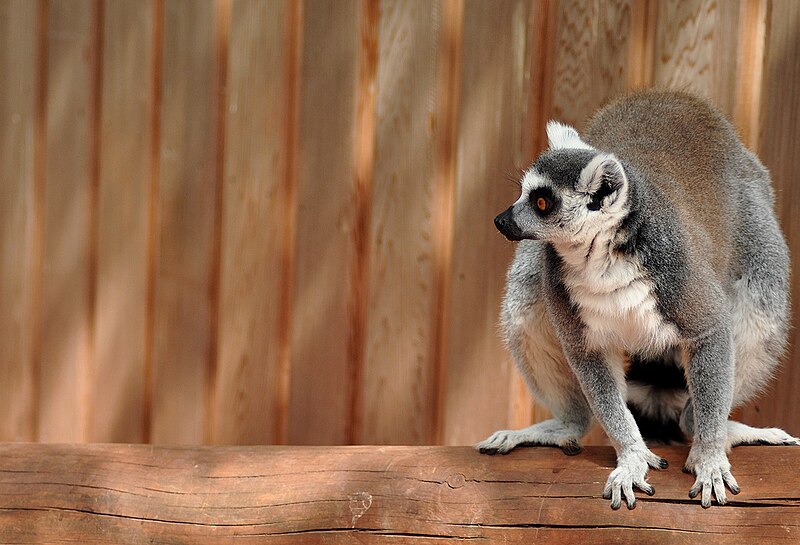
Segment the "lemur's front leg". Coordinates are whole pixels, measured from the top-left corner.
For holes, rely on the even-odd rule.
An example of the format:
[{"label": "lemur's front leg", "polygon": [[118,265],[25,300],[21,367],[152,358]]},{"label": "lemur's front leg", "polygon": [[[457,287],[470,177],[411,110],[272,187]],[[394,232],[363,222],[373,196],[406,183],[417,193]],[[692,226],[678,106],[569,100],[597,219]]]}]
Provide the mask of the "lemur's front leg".
[{"label": "lemur's front leg", "polygon": [[691,399],[691,407],[686,409],[693,412],[694,428],[693,442],[684,470],[695,474],[696,480],[689,493],[691,499],[700,493],[702,507],[710,507],[712,490],[720,506],[727,502],[725,484],[736,495],[739,491],[738,484],[731,473],[726,451],[727,439],[727,421],[733,399],[734,379],[734,364],[733,345],[730,330],[724,326],[690,345],[685,354],[688,359],[688,383]]},{"label": "lemur's front leg", "polygon": [[653,453],[646,446],[634,419],[627,406],[624,391],[624,376],[621,358],[612,355],[608,356],[595,352],[586,352],[571,350],[568,356],[570,364],[575,372],[596,418],[603,427],[611,440],[617,452],[617,467],[610,475],[605,486],[603,496],[611,501],[611,509],[619,509],[623,495],[629,510],[635,507],[636,500],[633,490],[634,486],[638,488],[649,495],[653,495],[656,490],[645,480],[649,468],[666,469],[667,461]]}]

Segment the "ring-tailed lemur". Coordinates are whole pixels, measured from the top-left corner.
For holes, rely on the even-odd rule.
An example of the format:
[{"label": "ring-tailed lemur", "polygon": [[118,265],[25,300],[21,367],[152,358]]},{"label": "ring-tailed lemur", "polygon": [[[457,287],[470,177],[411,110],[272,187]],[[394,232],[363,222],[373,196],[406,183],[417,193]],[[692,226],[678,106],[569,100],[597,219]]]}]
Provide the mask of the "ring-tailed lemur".
[{"label": "ring-tailed lemur", "polygon": [[767,382],[786,344],[789,309],[789,253],[773,209],[774,196],[768,173],[756,157],[742,145],[730,123],[705,101],[684,92],[644,91],[617,100],[594,114],[582,139],[575,129],[555,122],[547,124],[549,147],[524,174],[520,199],[494,220],[497,227],[509,240],[521,241],[509,271],[501,318],[502,329],[519,368],[534,394],[555,417],[522,430],[497,432],[477,446],[484,453],[506,452],[520,444],[554,445],[576,454],[594,415],[606,431],[617,452],[617,466],[608,479],[603,493],[616,510],[624,499],[630,509],[635,506],[634,486],[651,495],[655,490],[645,481],[649,467],[664,469],[667,462],[648,449],[631,408],[648,427],[686,434],[694,440],[684,468],[697,476],[689,497],[700,494],[703,507],[710,506],[712,493],[720,505],[726,503],[726,484],[734,494],[740,491],[728,463],[727,449],[745,443],[800,444],[782,430],[753,428],[727,419],[732,408],[752,398]]}]

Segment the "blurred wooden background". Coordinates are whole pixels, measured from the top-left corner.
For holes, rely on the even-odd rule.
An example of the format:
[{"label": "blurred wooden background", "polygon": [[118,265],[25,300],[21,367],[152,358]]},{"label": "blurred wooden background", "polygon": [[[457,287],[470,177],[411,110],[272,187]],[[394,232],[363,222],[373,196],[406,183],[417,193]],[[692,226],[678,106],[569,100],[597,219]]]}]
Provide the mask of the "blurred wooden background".
[{"label": "blurred wooden background", "polygon": [[[792,0],[579,0],[268,0],[1,0],[0,13],[0,440],[139,442],[200,444],[474,443],[499,427],[522,426],[545,415],[532,405],[496,333],[496,320],[506,267],[514,247],[493,230],[491,219],[518,196],[506,176],[527,165],[543,145],[543,123],[552,117],[578,125],[610,97],[631,88],[653,85],[688,86],[708,96],[733,119],[748,145],[758,152],[775,176],[781,219],[800,271],[800,146],[800,2]],[[800,351],[792,348],[772,392],[742,412],[744,420],[799,430]]]}]

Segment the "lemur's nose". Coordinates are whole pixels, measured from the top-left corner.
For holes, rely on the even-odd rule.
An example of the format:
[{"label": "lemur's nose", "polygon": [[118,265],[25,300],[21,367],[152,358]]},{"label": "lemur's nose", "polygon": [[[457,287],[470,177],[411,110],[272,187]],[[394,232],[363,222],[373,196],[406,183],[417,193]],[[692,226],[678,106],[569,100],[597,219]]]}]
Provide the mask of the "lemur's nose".
[{"label": "lemur's nose", "polygon": [[502,233],[507,229],[511,218],[511,207],[503,212],[497,215],[494,220],[495,227]]},{"label": "lemur's nose", "polygon": [[499,232],[505,236],[508,240],[515,241],[522,240],[521,233],[519,228],[513,219],[512,212],[513,207],[509,207],[509,208],[497,216],[494,220],[495,225]]}]

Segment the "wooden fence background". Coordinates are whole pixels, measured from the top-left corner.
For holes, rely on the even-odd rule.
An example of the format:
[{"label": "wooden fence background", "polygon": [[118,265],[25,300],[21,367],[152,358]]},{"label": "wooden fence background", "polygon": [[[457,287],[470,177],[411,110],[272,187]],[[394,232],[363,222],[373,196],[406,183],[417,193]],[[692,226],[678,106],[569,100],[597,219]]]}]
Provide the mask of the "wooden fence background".
[{"label": "wooden fence background", "polygon": [[[1,0],[0,5],[0,440],[243,444],[473,443],[499,427],[520,426],[545,416],[529,399],[495,330],[503,277],[513,249],[493,228],[491,218],[516,198],[516,187],[504,178],[527,164],[543,146],[543,123],[553,117],[579,126],[606,99],[632,88],[652,85],[689,86],[714,99],[772,170],[778,190],[780,216],[800,271],[800,183],[800,3],[793,0],[497,0],[37,0]],[[799,430],[800,351],[794,348],[770,394],[741,413],[744,420]]]}]

